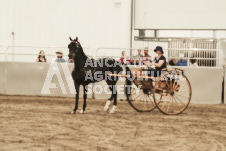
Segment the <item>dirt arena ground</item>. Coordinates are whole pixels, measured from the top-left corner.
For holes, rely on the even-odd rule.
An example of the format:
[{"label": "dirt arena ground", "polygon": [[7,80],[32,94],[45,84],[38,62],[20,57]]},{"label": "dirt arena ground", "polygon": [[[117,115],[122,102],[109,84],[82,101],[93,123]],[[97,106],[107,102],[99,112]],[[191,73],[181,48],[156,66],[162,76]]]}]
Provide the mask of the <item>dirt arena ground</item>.
[{"label": "dirt arena ground", "polygon": [[[48,150],[95,150],[100,151],[113,150],[117,151],[122,150],[135,151],[139,150],[143,151],[150,150],[176,150],[180,151],[191,150],[209,150],[213,151],[218,150],[226,150],[226,105],[197,105],[191,104],[185,112],[177,116],[170,116],[164,115],[157,110],[149,113],[141,113],[137,112],[125,101],[118,101],[117,113],[113,114],[109,114],[103,111],[105,100],[88,100],[87,113],[72,115],[68,113],[73,110],[74,103],[74,98],[16,96],[0,96],[0,150],[10,151],[11,150],[41,150],[39,151]],[[80,99],[80,108],[83,105]]]}]

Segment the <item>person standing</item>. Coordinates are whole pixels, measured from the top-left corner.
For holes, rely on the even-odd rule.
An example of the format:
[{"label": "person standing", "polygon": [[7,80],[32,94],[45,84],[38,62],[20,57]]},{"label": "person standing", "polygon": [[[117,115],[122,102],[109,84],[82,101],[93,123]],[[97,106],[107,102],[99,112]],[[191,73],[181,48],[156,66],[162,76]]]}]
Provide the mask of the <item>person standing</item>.
[{"label": "person standing", "polygon": [[141,49],[139,49],[137,50],[138,54],[134,57],[133,63],[134,62],[133,64],[137,65],[141,64],[141,59],[142,61],[143,55],[141,53]]},{"label": "person standing", "polygon": [[60,63],[65,62],[65,60],[63,58],[63,52],[59,50],[59,51],[56,52],[57,56],[57,60],[56,58],[55,62]]},{"label": "person standing", "polygon": [[179,58],[180,56],[180,60],[177,62],[177,66],[187,66],[187,61],[188,60],[184,59],[184,54],[180,54]]},{"label": "person standing", "polygon": [[130,59],[128,58],[126,58],[125,51],[122,51],[121,53],[122,55],[120,59],[117,61],[123,64],[129,64],[130,63]]},{"label": "person standing", "polygon": [[37,56],[36,62],[47,62],[47,59],[45,58],[45,54],[43,50],[42,49],[39,53],[38,58]]},{"label": "person standing", "polygon": [[175,56],[170,57],[173,58],[169,61],[169,65],[172,66],[176,66],[177,62],[176,58],[175,57]]},{"label": "person standing", "polygon": [[193,67],[198,67],[197,60],[192,58],[190,60],[190,66]]},{"label": "person standing", "polygon": [[148,53],[149,53],[149,50],[148,49],[150,48],[146,47],[144,49],[144,55],[142,60],[142,64],[146,64],[144,63],[152,58],[151,57]]},{"label": "person standing", "polygon": [[136,57],[143,57],[143,55],[141,53],[141,49],[139,49],[137,50],[138,54],[137,53]]}]

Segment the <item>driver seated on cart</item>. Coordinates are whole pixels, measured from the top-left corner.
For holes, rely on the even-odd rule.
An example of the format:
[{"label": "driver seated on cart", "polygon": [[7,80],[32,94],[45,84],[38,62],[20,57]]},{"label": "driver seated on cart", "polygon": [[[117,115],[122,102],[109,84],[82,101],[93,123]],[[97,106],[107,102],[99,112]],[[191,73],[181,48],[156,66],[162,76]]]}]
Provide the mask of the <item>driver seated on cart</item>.
[{"label": "driver seated on cart", "polygon": [[152,60],[151,62],[147,61],[143,63],[149,67],[151,67],[153,64],[155,67],[155,69],[149,69],[148,72],[148,76],[157,77],[166,72],[167,72],[166,58],[163,55],[164,52],[162,47],[158,46],[154,49],[154,53],[155,51],[157,55],[158,56],[154,58],[153,61]]}]

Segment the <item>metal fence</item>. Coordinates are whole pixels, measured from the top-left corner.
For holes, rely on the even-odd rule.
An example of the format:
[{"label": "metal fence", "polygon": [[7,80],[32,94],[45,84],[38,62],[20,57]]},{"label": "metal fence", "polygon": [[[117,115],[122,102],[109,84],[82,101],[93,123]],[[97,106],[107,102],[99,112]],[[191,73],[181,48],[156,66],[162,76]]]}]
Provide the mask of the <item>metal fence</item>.
[{"label": "metal fence", "polygon": [[200,40],[182,39],[172,39],[171,41],[170,39],[169,48],[170,48],[169,55],[170,57],[175,56],[179,56],[180,54],[184,54],[185,57],[191,58],[197,60],[197,64],[200,66],[207,66],[214,67],[218,66],[219,56],[219,51],[221,51],[217,49],[217,41],[211,40]]},{"label": "metal fence", "polygon": [[[3,61],[10,61],[15,62],[13,61],[22,62],[35,62],[39,54],[40,50],[43,50],[47,59],[49,62],[53,59],[56,59],[56,51],[60,50],[61,52],[62,50],[64,59],[68,59],[68,49],[67,47],[53,46],[44,47],[40,46],[9,46],[7,47],[2,47],[2,48],[2,52],[0,47],[0,54],[1,58],[0,59]],[[91,49],[85,46],[84,51],[88,51]],[[3,49],[4,48],[4,51]]]},{"label": "metal fence", "polygon": [[[164,55],[166,58],[168,63],[171,59],[176,59],[176,61],[177,63],[179,59],[180,61],[180,54],[184,54],[184,59],[188,61],[187,66],[189,66],[191,60],[197,60],[198,66],[218,67],[221,67],[222,65],[222,58],[218,57],[221,50],[219,49],[209,49],[191,48],[167,48],[169,49],[164,49]],[[130,48],[97,48],[96,51],[96,58],[108,57],[112,57],[117,59],[121,58],[121,52],[125,50],[126,54],[130,54],[131,55],[126,55],[127,58],[132,58],[136,57],[138,49]],[[149,55],[153,57],[157,56],[156,55],[154,51],[153,52],[154,48],[149,49]],[[142,53],[143,55],[144,53],[144,49],[141,49]],[[112,54],[109,52],[113,52]]]},{"label": "metal fence", "polygon": [[[172,59],[176,59],[177,62],[180,58],[180,54],[184,54],[184,59],[188,60],[188,67],[191,59],[196,60],[199,66],[218,67],[222,67],[222,58],[220,58],[220,54],[221,50],[216,48],[215,44],[211,44],[207,42],[205,43],[197,43],[192,44],[187,42],[179,41],[175,41],[170,44],[169,49],[164,49],[164,55],[167,59],[167,63]],[[44,50],[46,55],[47,61],[52,61],[51,60],[56,58],[55,51],[60,50],[64,53],[63,58],[68,59],[68,47],[60,47],[54,46],[50,47],[30,46],[10,46],[6,47],[0,46],[0,61],[7,61],[30,62],[35,62],[40,50]],[[126,57],[131,58],[136,57],[138,49],[132,48],[97,48],[94,54],[89,47],[84,47],[84,50],[88,56],[96,58],[108,57],[120,59],[121,57],[121,52],[124,51],[126,52]],[[157,56],[153,50],[155,48],[149,48],[149,54],[153,57]],[[141,53],[144,54],[144,49],[141,49]],[[171,47],[175,45],[175,48]],[[211,49],[205,49],[209,47]]]}]

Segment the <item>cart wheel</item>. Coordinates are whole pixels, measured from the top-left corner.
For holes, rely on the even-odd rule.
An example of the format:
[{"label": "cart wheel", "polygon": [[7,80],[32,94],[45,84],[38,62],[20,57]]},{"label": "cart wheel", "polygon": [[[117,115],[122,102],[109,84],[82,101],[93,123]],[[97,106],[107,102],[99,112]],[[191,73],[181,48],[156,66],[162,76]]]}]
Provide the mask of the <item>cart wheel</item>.
[{"label": "cart wheel", "polygon": [[188,106],[190,102],[191,98],[191,87],[189,81],[185,75],[177,71],[169,71],[161,76],[156,82],[154,89],[154,100],[157,107],[162,113],[169,115],[176,115],[182,113]]},{"label": "cart wheel", "polygon": [[150,89],[142,89],[133,82],[130,82],[129,86],[126,87],[126,93],[127,99],[129,102],[129,103],[136,111],[141,112],[149,112],[153,110],[156,106],[154,102],[153,95],[153,94]]}]

